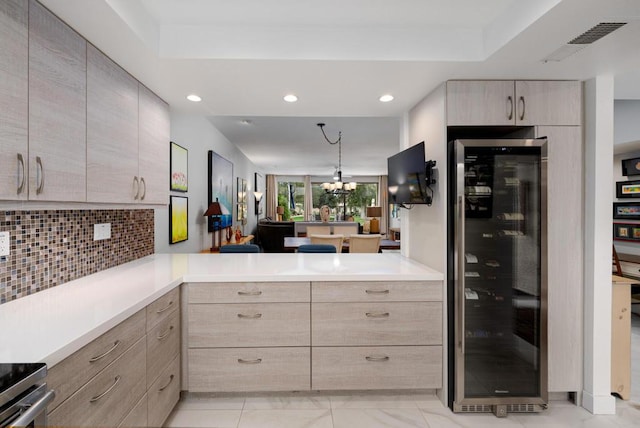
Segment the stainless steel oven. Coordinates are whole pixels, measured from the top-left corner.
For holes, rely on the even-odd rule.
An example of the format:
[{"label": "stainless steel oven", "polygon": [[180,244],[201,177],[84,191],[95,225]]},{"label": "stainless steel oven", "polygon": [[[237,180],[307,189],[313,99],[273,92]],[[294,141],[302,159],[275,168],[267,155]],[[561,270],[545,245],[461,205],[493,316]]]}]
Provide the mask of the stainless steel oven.
[{"label": "stainless steel oven", "polygon": [[42,363],[33,363],[29,364],[0,364],[0,428],[11,427],[43,427],[47,426],[46,415],[46,408],[55,396],[54,391],[48,391],[46,381],[47,366]]}]

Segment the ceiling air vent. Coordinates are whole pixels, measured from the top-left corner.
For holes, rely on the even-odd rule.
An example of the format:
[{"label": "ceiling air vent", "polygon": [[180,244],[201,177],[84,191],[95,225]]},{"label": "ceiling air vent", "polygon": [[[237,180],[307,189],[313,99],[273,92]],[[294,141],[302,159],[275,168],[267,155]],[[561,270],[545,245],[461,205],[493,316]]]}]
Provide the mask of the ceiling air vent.
[{"label": "ceiling air vent", "polygon": [[625,25],[627,23],[600,23],[572,40],[567,44],[590,44],[611,33],[612,32]]},{"label": "ceiling air vent", "polygon": [[600,23],[573,39],[546,57],[541,60],[544,62],[556,61],[555,62],[561,61],[585,48],[596,41],[625,25],[627,23]]}]

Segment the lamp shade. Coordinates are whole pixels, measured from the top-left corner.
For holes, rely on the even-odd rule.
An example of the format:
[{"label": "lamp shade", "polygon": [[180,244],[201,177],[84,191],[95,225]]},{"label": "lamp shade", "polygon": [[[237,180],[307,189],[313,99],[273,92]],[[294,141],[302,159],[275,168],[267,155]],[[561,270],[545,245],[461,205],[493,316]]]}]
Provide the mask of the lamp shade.
[{"label": "lamp shade", "polygon": [[255,199],[257,202],[261,201],[262,197],[263,197],[263,193],[258,191],[254,191],[254,195]]},{"label": "lamp shade", "polygon": [[208,208],[203,215],[204,216],[206,217],[211,216],[217,216],[222,215],[222,212],[220,204],[216,199],[216,201],[211,203]]},{"label": "lamp shade", "polygon": [[382,215],[382,208],[378,206],[372,206],[366,208],[366,216],[369,217],[381,217]]},{"label": "lamp shade", "polygon": [[276,210],[277,214],[281,214],[280,215],[284,214],[284,207],[282,206],[278,206]]}]

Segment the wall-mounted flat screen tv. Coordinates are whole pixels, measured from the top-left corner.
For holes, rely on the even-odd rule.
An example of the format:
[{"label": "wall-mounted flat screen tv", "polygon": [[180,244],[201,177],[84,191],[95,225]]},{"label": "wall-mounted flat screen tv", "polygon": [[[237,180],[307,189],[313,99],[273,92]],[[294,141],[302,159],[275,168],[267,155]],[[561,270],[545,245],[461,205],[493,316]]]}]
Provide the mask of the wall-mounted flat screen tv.
[{"label": "wall-mounted flat screen tv", "polygon": [[427,186],[425,160],[425,146],[423,141],[388,158],[388,197],[390,203],[399,204],[427,204],[431,202],[430,194],[427,193]]}]

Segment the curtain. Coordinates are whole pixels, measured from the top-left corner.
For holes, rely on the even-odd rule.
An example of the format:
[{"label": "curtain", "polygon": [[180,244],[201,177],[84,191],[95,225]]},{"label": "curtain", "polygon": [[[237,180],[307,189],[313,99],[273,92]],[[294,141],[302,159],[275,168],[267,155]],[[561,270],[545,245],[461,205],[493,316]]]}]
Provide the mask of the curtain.
[{"label": "curtain", "polygon": [[382,216],[380,220],[380,225],[381,233],[388,234],[389,205],[387,187],[388,189],[388,177],[385,175],[380,175],[378,182],[378,202],[382,209]]},{"label": "curtain", "polygon": [[278,194],[277,177],[271,174],[266,174],[266,194],[265,198],[266,212],[266,216],[274,220],[277,220],[277,215],[276,210],[278,198]]},{"label": "curtain", "polygon": [[311,177],[308,175],[304,175],[304,205],[305,221],[313,221],[313,206],[312,208],[313,198],[311,184]]}]

